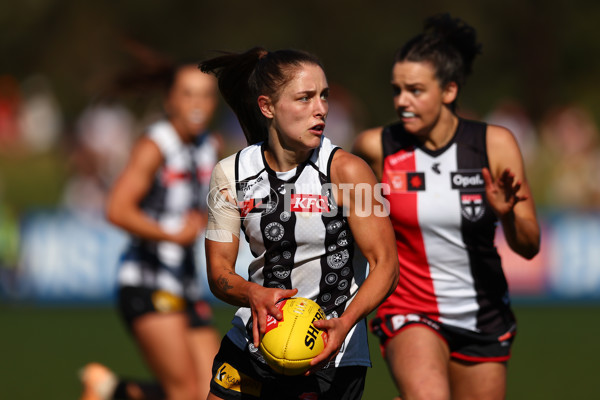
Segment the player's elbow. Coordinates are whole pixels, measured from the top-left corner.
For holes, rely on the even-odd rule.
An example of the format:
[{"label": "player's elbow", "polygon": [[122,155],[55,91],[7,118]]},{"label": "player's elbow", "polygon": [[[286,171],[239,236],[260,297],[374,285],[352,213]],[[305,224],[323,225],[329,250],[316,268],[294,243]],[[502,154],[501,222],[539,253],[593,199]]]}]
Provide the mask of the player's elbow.
[{"label": "player's elbow", "polygon": [[118,214],[114,207],[112,207],[110,203],[106,205],[105,212],[105,216],[108,222],[112,223],[113,224],[117,224],[118,217],[117,214]]},{"label": "player's elbow", "polygon": [[391,263],[390,272],[390,285],[386,298],[394,291],[398,284],[399,280],[399,266],[397,257],[394,257]]},{"label": "player's elbow", "polygon": [[109,201],[105,208],[105,216],[108,222],[117,226],[122,226],[123,224],[124,213],[122,207],[118,207],[113,201]]},{"label": "player's elbow", "polygon": [[[222,266],[222,261],[219,261],[219,259],[209,255],[207,258],[207,281],[209,289],[214,296],[223,301],[228,302],[228,293],[233,287],[230,280],[232,275],[225,272]],[[231,268],[227,269],[231,271]]]},{"label": "player's elbow", "polygon": [[222,289],[224,281],[222,277],[220,278],[209,273],[207,275],[207,281],[209,289],[214,296],[220,300],[227,302],[227,297]]},{"label": "player's elbow", "polygon": [[537,244],[532,244],[522,249],[519,253],[521,256],[528,260],[532,259],[539,253],[540,247],[539,243],[535,243]]},{"label": "player's elbow", "polygon": [[210,277],[207,278],[208,287],[212,294],[221,300],[223,300],[218,290],[218,287],[215,280]]},{"label": "player's elbow", "polygon": [[527,224],[520,224],[520,229],[508,229],[505,234],[506,241],[511,249],[513,251],[525,259],[530,260],[536,256],[540,252],[541,235],[539,227],[536,221],[532,221]]},{"label": "player's elbow", "polygon": [[528,241],[520,243],[516,241],[510,242],[509,243],[510,248],[516,253],[522,257],[528,260],[532,259],[539,253],[540,249],[540,242],[539,235],[536,239],[532,239]]},{"label": "player's elbow", "polygon": [[388,297],[395,289],[398,283],[399,279],[399,267],[398,260],[395,250],[387,253],[376,259],[375,263],[376,267],[379,271],[379,279],[383,282],[388,283],[383,287],[385,290],[385,294],[384,299]]},{"label": "player's elbow", "polygon": [[105,216],[107,220],[111,223],[115,224],[118,220],[118,210],[110,203],[106,205],[105,212]]}]

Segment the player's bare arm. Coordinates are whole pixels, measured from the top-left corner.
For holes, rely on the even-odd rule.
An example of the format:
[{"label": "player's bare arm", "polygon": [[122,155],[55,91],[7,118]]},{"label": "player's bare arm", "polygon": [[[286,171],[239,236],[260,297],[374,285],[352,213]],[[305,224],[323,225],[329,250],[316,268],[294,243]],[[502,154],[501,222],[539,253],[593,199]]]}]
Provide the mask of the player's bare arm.
[{"label": "player's bare arm", "polygon": [[498,126],[489,125],[487,136],[487,145],[490,167],[490,171],[484,169],[483,174],[486,185],[486,192],[488,201],[501,222],[506,239],[511,249],[525,258],[530,259],[538,253],[540,244],[540,232],[533,199],[529,185],[526,178],[522,156],[515,138],[509,130]]},{"label": "player's bare arm", "polygon": [[279,320],[282,316],[280,311],[275,305],[280,299],[293,296],[297,293],[297,289],[288,290],[264,287],[255,283],[248,281],[234,271],[239,245],[239,239],[234,236],[232,242],[218,242],[210,240],[206,240],[207,269],[208,281],[211,291],[220,299],[232,305],[251,308],[253,319],[253,343],[258,347],[261,335],[265,334],[267,315],[271,315]]},{"label": "player's bare arm", "polygon": [[359,134],[355,141],[351,152],[366,161],[373,171],[376,177],[377,181],[381,182],[382,174],[383,150],[381,140],[383,127],[379,127],[375,128],[369,129]]},{"label": "player's bare arm", "polygon": [[109,195],[107,206],[107,217],[110,222],[134,234],[149,240],[170,241],[183,245],[187,245],[194,242],[200,229],[204,226],[205,217],[197,211],[190,212],[183,227],[179,232],[171,233],[165,231],[153,220],[148,217],[138,206],[151,187],[154,176],[163,161],[160,151],[154,142],[146,138],[139,140],[134,149],[129,162]]}]

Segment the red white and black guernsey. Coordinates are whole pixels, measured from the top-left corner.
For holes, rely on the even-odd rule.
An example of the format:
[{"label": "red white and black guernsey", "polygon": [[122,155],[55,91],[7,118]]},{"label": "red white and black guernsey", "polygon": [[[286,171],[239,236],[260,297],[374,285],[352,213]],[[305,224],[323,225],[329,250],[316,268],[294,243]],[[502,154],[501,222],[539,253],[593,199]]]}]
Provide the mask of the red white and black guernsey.
[{"label": "red white and black guernsey", "polygon": [[395,291],[379,308],[377,314],[379,318],[396,314],[421,314],[441,323],[483,334],[501,332],[514,325],[515,319],[510,307],[507,282],[502,270],[501,261],[494,244],[497,219],[487,203],[482,168],[488,166],[486,143],[487,124],[460,119],[455,135],[445,147],[434,151],[424,147],[398,123],[385,127],[382,132],[383,160],[382,182],[389,184],[390,192],[386,196],[390,203],[390,215],[395,231],[400,269],[399,283]]}]

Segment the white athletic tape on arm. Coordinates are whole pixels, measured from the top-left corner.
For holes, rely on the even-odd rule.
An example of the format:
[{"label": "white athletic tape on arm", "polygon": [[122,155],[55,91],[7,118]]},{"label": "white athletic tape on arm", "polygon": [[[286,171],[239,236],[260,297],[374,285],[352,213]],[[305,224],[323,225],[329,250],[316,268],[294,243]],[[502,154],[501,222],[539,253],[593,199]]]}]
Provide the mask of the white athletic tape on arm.
[{"label": "white athletic tape on arm", "polygon": [[206,231],[206,239],[221,242],[232,242],[232,234],[239,238],[240,234],[241,222],[239,210],[235,203],[235,183],[234,174],[226,172],[226,169],[235,167],[229,158],[218,163],[213,170],[211,177],[209,194],[208,199],[208,219]]},{"label": "white athletic tape on arm", "polygon": [[233,236],[231,232],[226,230],[207,230],[205,234],[206,239],[218,242],[231,243],[233,240]]}]

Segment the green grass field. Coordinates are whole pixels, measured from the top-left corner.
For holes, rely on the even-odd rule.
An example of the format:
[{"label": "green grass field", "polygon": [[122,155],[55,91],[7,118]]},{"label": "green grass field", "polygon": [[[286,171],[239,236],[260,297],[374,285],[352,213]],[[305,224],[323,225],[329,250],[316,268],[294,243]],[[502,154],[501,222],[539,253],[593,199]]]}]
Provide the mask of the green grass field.
[{"label": "green grass field", "polygon": [[[149,372],[143,364],[135,346],[112,307],[50,308],[0,305],[0,399],[13,400],[76,400],[80,389],[76,374],[78,368],[90,361],[100,361],[125,376],[149,377]],[[588,306],[543,306],[517,305],[515,309],[519,322],[519,331],[509,366],[508,399],[600,399],[600,390],[595,382],[600,368],[600,305]],[[364,400],[391,399],[396,392],[379,353],[377,341],[371,335],[370,346],[374,367],[368,371]],[[219,329],[223,332],[228,329],[233,310],[225,306],[215,309]]]}]

